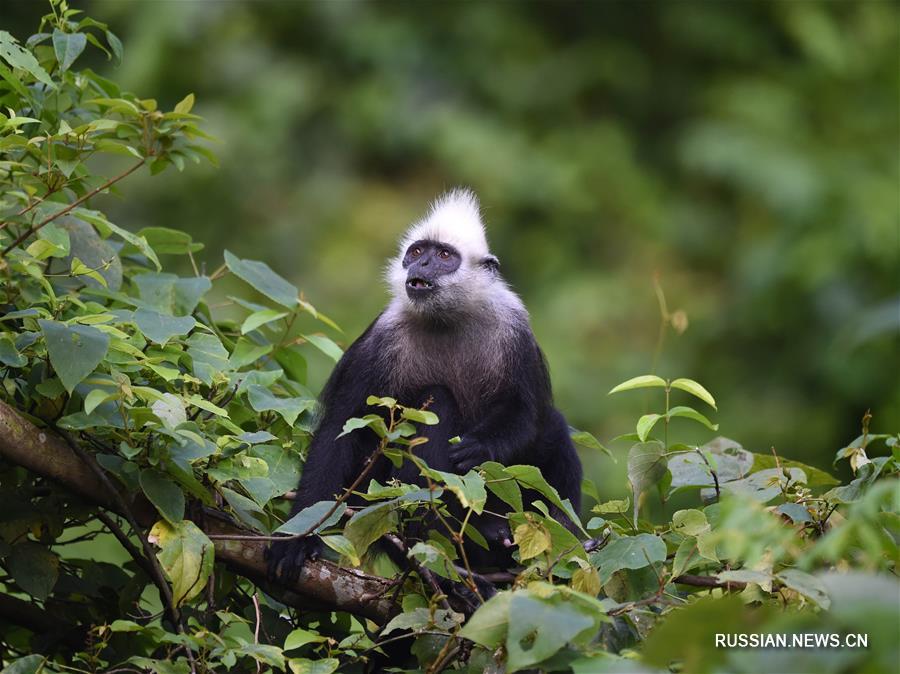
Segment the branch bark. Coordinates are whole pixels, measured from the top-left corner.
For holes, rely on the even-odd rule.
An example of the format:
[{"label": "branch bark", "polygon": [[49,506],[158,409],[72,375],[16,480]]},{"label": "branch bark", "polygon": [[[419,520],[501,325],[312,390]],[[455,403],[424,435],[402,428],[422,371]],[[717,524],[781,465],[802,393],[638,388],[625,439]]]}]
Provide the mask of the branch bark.
[{"label": "branch bark", "polygon": [[[267,593],[286,604],[301,609],[323,609],[349,612],[382,623],[390,619],[396,609],[388,596],[391,580],[344,568],[324,560],[310,561],[306,563],[297,581],[292,584],[272,583],[266,580],[267,563],[264,557],[267,541],[215,540],[216,560],[222,562],[232,571],[251,580]],[[64,440],[49,430],[39,428],[10,406],[0,401],[0,458],[52,480],[90,502],[123,515],[120,506],[95,474],[81,461]],[[150,526],[158,518],[151,505],[142,499],[122,493],[141,526]],[[226,521],[224,516],[207,518],[206,524],[197,522],[209,535],[239,535],[243,533]]]}]

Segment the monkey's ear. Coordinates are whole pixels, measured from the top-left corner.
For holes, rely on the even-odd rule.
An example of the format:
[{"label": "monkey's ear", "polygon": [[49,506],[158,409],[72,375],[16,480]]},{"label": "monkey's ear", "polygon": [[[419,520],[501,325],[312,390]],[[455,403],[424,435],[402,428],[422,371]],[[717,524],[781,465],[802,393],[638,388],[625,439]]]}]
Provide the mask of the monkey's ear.
[{"label": "monkey's ear", "polygon": [[491,254],[490,254],[481,259],[480,265],[491,271],[498,271],[500,267],[500,263],[498,258]]}]

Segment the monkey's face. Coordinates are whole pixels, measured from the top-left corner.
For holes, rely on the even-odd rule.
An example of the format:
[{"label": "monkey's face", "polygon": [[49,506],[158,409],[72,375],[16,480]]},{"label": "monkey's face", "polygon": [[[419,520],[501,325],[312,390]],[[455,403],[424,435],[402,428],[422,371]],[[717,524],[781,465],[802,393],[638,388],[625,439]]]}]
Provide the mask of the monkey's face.
[{"label": "monkey's face", "polygon": [[462,262],[462,258],[458,250],[449,244],[428,240],[420,240],[412,243],[407,249],[401,264],[406,273],[405,289],[408,298],[416,304],[429,303],[454,283],[453,279]]}]

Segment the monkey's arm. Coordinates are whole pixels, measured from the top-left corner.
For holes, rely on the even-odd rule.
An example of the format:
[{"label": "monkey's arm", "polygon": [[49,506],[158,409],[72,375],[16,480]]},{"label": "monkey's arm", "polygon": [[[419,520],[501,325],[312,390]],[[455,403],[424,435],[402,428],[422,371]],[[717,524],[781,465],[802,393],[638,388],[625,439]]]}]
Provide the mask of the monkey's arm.
[{"label": "monkey's arm", "polygon": [[487,402],[480,418],[471,429],[465,430],[459,443],[450,447],[450,457],[458,471],[464,472],[485,461],[495,461],[507,465],[515,463],[536,463],[536,457],[529,457],[526,450],[534,446],[542,421],[552,406],[549,377],[544,359],[530,332],[522,336],[521,345],[516,351],[518,361],[511,367],[508,384]]},{"label": "monkey's arm", "polygon": [[[368,341],[371,327],[347,350],[334,369],[321,395],[323,413],[311,443],[297,490],[297,497],[291,510],[291,516],[320,501],[333,500],[358,476],[366,456],[367,448],[366,435],[355,433],[338,438],[347,419],[362,414],[367,396],[378,392],[369,389],[377,383],[378,376],[370,357],[372,352]],[[274,542],[269,551],[269,572],[271,577],[281,577],[287,580],[295,579],[307,559],[315,559],[321,550],[321,540],[315,536]]]}]

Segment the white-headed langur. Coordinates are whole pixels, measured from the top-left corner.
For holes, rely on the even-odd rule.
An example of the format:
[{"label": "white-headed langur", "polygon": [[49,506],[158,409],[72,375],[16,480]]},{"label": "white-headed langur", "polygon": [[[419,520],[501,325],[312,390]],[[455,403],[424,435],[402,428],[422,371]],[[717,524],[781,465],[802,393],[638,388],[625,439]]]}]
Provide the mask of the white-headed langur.
[{"label": "white-headed langur", "polygon": [[[358,477],[380,442],[375,433],[364,429],[339,437],[346,419],[373,413],[366,402],[368,395],[389,396],[411,408],[425,405],[440,418],[438,425],[419,427],[419,434],[428,440],[413,449],[431,468],[462,474],[486,461],[535,465],[554,488],[578,510],[582,469],[563,415],[554,408],[547,365],[532,332],[526,308],[500,275],[498,259],[489,251],[477,197],[469,190],[456,189],[435,200],[424,218],[413,225],[403,238],[397,255],[389,264],[386,274],[392,297],[387,307],[347,350],[332,373],[321,395],[321,413],[298,488],[293,514],[322,500],[333,500]],[[478,568],[510,566],[510,533],[505,518],[487,513],[471,520],[489,544],[490,551],[468,542],[465,550],[472,566]],[[269,554],[270,575],[295,580],[306,560],[318,557],[322,544],[317,536],[274,542]],[[399,469],[382,456],[369,475],[382,483],[393,478],[410,483],[422,483],[418,469],[407,460]],[[509,506],[491,495],[485,510],[503,515],[509,512]],[[560,510],[551,507],[551,514],[568,527],[574,526]],[[445,500],[451,508],[455,499],[450,495]],[[525,493],[527,504],[537,496]],[[440,528],[439,521],[424,525]]]}]

